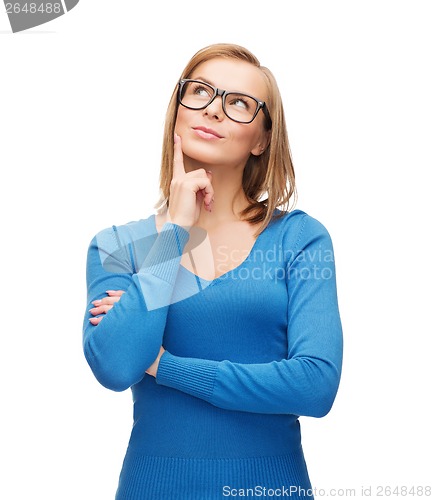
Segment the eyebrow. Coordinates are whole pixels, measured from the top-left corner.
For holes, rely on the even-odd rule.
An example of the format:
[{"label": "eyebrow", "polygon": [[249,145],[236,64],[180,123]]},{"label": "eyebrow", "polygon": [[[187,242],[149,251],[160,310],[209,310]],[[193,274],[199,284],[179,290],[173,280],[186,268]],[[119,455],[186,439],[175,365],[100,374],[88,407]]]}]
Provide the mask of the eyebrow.
[{"label": "eyebrow", "polygon": [[[218,88],[216,84],[214,83],[205,78],[201,76],[198,76],[192,79],[197,80],[199,80],[203,82]],[[231,92],[239,94],[244,94],[249,96],[253,95],[244,91],[234,90],[230,90],[227,92]]]},{"label": "eyebrow", "polygon": [[216,85],[210,81],[203,77],[199,76],[198,76],[193,79],[195,80],[199,80],[209,84],[216,87]]}]

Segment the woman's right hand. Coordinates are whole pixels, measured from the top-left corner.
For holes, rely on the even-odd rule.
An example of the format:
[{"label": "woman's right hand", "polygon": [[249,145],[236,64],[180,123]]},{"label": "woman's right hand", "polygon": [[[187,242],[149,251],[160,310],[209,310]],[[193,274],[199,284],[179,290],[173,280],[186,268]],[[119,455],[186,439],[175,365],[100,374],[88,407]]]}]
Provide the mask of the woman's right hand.
[{"label": "woman's right hand", "polygon": [[174,139],[174,154],[173,177],[170,186],[169,208],[167,214],[167,221],[188,228],[192,227],[198,220],[203,202],[206,210],[211,212],[214,195],[214,191],[211,183],[212,179],[212,173],[202,168],[187,173],[184,167],[181,137],[175,134]]}]

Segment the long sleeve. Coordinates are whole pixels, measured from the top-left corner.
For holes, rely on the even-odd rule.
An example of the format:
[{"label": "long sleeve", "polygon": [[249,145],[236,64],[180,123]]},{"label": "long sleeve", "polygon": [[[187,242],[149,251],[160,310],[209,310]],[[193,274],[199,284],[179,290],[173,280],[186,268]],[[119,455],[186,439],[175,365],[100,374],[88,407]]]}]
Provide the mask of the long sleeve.
[{"label": "long sleeve", "polygon": [[[93,238],[89,246],[87,260],[87,307],[83,328],[83,347],[85,356],[96,378],[103,386],[116,391],[123,391],[141,380],[146,370],[156,358],[161,345],[171,298],[183,250],[189,238],[189,232],[182,227],[171,223],[166,223],[159,234],[152,240],[152,244],[144,260],[136,271],[133,257],[132,242],[121,244],[116,226],[106,229]],[[106,291],[112,289],[126,291],[96,327],[89,322],[92,301],[106,297]]]},{"label": "long sleeve", "polygon": [[290,414],[322,417],[328,413],[334,401],[340,381],[343,348],[342,329],[338,307],[334,258],[332,242],[329,233],[321,223],[305,214],[299,226],[296,240],[285,267],[285,278],[288,296],[287,319],[287,358],[266,363],[244,364],[225,360],[219,361],[176,356],[167,351],[161,357],[156,378],[156,382],[202,399],[218,407],[225,409],[259,413]]}]

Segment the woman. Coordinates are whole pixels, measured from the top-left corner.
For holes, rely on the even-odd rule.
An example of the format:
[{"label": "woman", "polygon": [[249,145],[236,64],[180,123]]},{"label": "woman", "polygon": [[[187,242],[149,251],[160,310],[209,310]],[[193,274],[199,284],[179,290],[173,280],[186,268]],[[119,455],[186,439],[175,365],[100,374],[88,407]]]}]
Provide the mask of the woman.
[{"label": "woman", "polygon": [[296,190],[280,93],[272,74],[247,50],[236,45],[218,44],[200,50],[187,65],[173,93],[167,112],[160,183],[162,194],[158,213],[145,219],[101,231],[90,243],[87,268],[89,306],[84,325],[84,352],[91,369],[102,385],[118,392],[131,387],[134,400],[134,423],[117,490],[117,500],[171,499],[218,499],[228,496],[266,495],[312,498],[311,486],[302,450],[298,415],[321,417],[330,412],[339,384],[342,359],[342,332],[338,308],[332,242],[324,225],[300,210],[282,211]]}]

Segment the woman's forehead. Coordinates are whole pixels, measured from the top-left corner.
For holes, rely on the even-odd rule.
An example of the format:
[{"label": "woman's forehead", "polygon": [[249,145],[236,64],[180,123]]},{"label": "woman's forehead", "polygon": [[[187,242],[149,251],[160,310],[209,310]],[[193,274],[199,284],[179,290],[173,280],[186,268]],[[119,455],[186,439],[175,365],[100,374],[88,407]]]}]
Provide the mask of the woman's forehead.
[{"label": "woman's forehead", "polygon": [[204,62],[198,65],[189,77],[193,79],[201,79],[219,88],[230,91],[237,91],[250,94],[264,100],[267,93],[267,89],[264,77],[260,69],[248,62],[238,59],[217,57]]}]

